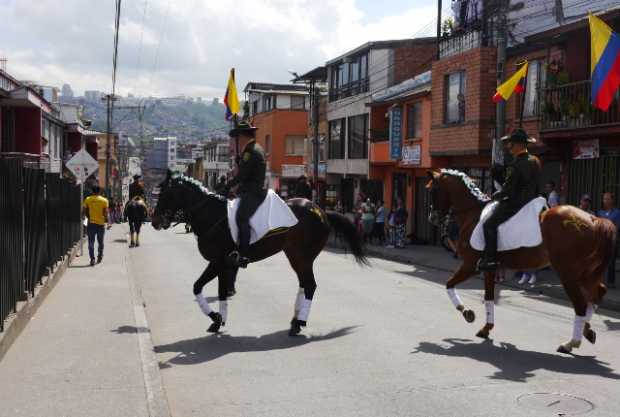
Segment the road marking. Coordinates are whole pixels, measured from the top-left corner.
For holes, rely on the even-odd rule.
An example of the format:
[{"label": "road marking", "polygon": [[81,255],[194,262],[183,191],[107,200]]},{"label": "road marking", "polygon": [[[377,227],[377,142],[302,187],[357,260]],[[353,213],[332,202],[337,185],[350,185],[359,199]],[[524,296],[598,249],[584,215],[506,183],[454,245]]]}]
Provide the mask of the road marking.
[{"label": "road marking", "polygon": [[132,298],[135,323],[137,329],[149,329],[148,331],[137,331],[137,336],[145,388],[148,412],[149,417],[172,417],[164,388],[158,362],[155,355],[150,330],[145,311],[145,305],[137,289],[129,264],[129,256],[127,253],[124,258],[125,271],[126,271]]}]

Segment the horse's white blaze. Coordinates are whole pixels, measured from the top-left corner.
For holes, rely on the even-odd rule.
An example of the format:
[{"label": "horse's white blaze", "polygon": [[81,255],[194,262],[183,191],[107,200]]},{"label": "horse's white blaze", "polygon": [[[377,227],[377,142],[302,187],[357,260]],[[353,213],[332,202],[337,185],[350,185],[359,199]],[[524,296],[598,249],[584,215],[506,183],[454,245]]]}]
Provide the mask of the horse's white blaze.
[{"label": "horse's white blaze", "polygon": [[586,316],[583,316],[575,315],[574,323],[572,340],[578,342],[582,340],[583,333],[586,320]]},{"label": "horse's white blaze", "polygon": [[304,289],[300,287],[296,296],[296,298],[294,308],[294,317],[297,317],[302,303],[305,298],[305,293]]},{"label": "horse's white blaze", "polygon": [[227,300],[220,300],[219,303],[219,312],[222,317],[222,321],[225,322],[227,321],[228,308],[228,304]]},{"label": "horse's white blaze", "polygon": [[303,321],[307,321],[309,316],[312,300],[307,300],[309,299],[304,298],[301,303],[299,312],[297,316],[297,319]]},{"label": "horse's white blaze", "polygon": [[209,305],[207,300],[200,294],[196,294],[196,300],[200,308],[204,314],[208,316],[212,311]]},{"label": "horse's white blaze", "polygon": [[449,297],[455,308],[459,308],[458,307],[463,305],[462,301],[456,292],[456,288],[447,288],[447,293]]},{"label": "horse's white blaze", "polygon": [[486,323],[490,324],[494,324],[494,301],[492,300],[485,300],[486,321]]}]

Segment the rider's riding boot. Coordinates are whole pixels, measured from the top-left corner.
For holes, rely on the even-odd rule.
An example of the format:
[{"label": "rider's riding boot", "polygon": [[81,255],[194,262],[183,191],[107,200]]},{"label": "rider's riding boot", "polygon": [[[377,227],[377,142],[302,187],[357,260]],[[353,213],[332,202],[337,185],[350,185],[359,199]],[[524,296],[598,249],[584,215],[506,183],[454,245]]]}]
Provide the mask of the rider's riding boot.
[{"label": "rider's riding boot", "polygon": [[249,223],[241,223],[238,225],[239,229],[239,242],[238,251],[235,251],[230,254],[231,262],[234,266],[241,268],[246,268],[250,260],[248,256],[249,251],[251,231]]},{"label": "rider's riding boot", "polygon": [[499,264],[497,261],[497,230],[492,228],[484,228],[485,244],[485,249],[481,258],[478,263],[478,271],[494,271],[498,268]]}]

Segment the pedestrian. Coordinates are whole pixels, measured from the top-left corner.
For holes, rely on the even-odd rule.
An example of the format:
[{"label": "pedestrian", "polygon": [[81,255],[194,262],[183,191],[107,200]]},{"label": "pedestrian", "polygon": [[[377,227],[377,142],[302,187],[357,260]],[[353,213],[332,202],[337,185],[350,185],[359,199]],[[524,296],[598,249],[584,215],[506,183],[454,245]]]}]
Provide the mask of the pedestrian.
[{"label": "pedestrian", "polygon": [[107,199],[101,195],[101,188],[97,185],[93,185],[92,190],[93,194],[85,199],[83,205],[83,212],[88,220],[87,226],[88,246],[91,267],[95,265],[94,245],[96,237],[98,245],[98,254],[96,263],[101,263],[103,256],[104,246],[105,224],[109,221],[108,216],[109,203]]},{"label": "pedestrian", "polygon": [[589,194],[584,194],[581,198],[579,206],[579,208],[588,213],[588,214],[595,215],[595,214],[591,207],[592,202],[591,197]]},{"label": "pedestrian", "polygon": [[387,248],[393,248],[395,247],[396,235],[395,237],[396,231],[396,225],[395,221],[396,211],[393,206],[391,207],[387,217],[388,219],[388,243]]},{"label": "pedestrian", "polygon": [[294,192],[294,196],[298,198],[304,198],[312,201],[312,189],[305,175],[301,175],[298,179]]},{"label": "pedestrian", "polygon": [[553,181],[549,181],[549,182],[545,184],[545,191],[547,195],[547,203],[549,207],[554,207],[559,205],[560,204],[559,195],[555,189],[555,184]]},{"label": "pedestrian", "polygon": [[385,209],[383,201],[378,201],[377,206],[374,222],[373,231],[372,236],[378,240],[381,245],[385,245]]},{"label": "pedestrian", "polygon": [[[620,209],[616,208],[614,202],[614,195],[610,192],[605,192],[603,195],[603,208],[596,213],[598,217],[606,218],[613,222],[617,230],[620,230]],[[615,288],[615,278],[616,260],[618,249],[618,237],[614,243],[613,252],[607,270],[606,280],[608,288]]]},{"label": "pedestrian", "polygon": [[361,216],[363,235],[364,241],[368,242],[370,239],[374,224],[375,218],[374,208],[369,197],[361,206]]},{"label": "pedestrian", "polygon": [[406,230],[406,226],[408,217],[408,211],[404,208],[402,200],[398,198],[397,207],[394,218],[395,226],[395,234],[396,232],[395,241],[395,248],[404,248],[405,245],[404,240]]},{"label": "pedestrian", "polygon": [[338,199],[335,207],[335,211],[339,213],[344,214],[344,208],[340,199]]}]

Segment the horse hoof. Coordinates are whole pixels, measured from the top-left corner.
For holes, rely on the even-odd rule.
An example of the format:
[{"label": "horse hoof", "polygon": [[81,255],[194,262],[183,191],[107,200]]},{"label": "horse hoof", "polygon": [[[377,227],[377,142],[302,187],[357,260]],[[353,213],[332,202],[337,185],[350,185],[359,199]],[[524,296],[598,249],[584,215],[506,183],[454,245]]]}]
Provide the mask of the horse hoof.
[{"label": "horse hoof", "polygon": [[213,321],[213,322],[209,327],[206,332],[213,333],[217,333],[222,325],[224,324],[223,319],[220,313],[214,312],[213,312],[209,314],[209,316]]},{"label": "horse hoof", "polygon": [[207,332],[212,333],[218,333],[220,328],[220,324],[214,323],[212,324],[211,324],[207,330]]},{"label": "horse hoof", "polygon": [[596,332],[590,329],[585,332],[584,331],[584,336],[591,344],[595,344],[596,340]]},{"label": "horse hoof", "polygon": [[293,318],[291,321],[290,325],[289,336],[294,337],[292,336],[296,336],[300,334],[302,325],[301,321],[296,319],[297,318]]},{"label": "horse hoof", "polygon": [[475,314],[473,310],[465,310],[462,312],[463,316],[468,323],[471,323],[475,321]]},{"label": "horse hoof", "polygon": [[488,331],[485,331],[481,329],[481,330],[477,332],[476,336],[480,338],[485,339],[485,340],[489,338],[489,334]]},{"label": "horse hoof", "polygon": [[557,352],[565,354],[570,354],[571,352],[571,350],[570,350],[563,345],[560,345],[557,350]]}]

